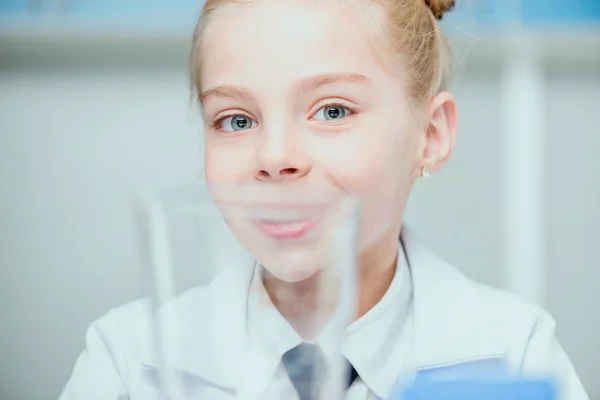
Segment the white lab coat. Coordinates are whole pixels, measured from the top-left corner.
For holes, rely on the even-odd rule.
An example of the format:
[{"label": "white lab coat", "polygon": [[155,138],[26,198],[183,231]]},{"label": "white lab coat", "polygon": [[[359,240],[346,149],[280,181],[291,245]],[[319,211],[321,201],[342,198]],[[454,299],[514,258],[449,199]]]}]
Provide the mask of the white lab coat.
[{"label": "white lab coat", "polygon": [[[561,400],[588,400],[587,396],[568,358],[555,337],[555,323],[549,314],[513,295],[475,283],[437,256],[418,240],[408,227],[404,226],[401,237],[413,281],[413,335],[410,355],[398,373],[399,377],[420,377],[439,370],[438,376],[451,377],[470,365],[493,365],[500,360],[510,373],[518,375],[551,377],[556,380]],[[232,400],[244,374],[235,370],[248,371],[251,366],[245,364],[244,349],[247,293],[253,270],[247,265],[233,267],[222,273],[210,286],[192,290],[172,303],[171,316],[187,322],[179,328],[178,344],[187,350],[173,356],[171,362],[184,379],[190,398]],[[152,321],[149,302],[141,300],[113,310],[90,326],[86,338],[86,348],[77,361],[72,375],[59,400],[152,400],[158,398],[157,360],[152,338]]]}]

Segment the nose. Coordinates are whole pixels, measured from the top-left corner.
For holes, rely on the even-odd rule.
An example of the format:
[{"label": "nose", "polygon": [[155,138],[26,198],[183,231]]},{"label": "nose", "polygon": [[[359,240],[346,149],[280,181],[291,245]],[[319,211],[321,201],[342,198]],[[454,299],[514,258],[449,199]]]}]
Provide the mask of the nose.
[{"label": "nose", "polygon": [[289,181],[301,178],[307,175],[310,171],[310,163],[309,158],[304,150],[299,144],[294,141],[291,135],[282,134],[275,136],[270,136],[265,139],[261,146],[258,158],[258,167],[256,171],[256,179],[264,181]]}]

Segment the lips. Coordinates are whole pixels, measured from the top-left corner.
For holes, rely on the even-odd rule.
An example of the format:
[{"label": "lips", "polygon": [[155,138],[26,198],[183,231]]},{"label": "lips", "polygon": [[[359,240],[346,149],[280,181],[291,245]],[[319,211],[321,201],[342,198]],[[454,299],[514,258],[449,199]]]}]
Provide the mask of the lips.
[{"label": "lips", "polygon": [[261,220],[255,221],[255,223],[259,230],[268,236],[275,239],[280,240],[295,239],[300,238],[307,234],[316,224],[317,221],[305,219],[307,220],[283,221]]}]

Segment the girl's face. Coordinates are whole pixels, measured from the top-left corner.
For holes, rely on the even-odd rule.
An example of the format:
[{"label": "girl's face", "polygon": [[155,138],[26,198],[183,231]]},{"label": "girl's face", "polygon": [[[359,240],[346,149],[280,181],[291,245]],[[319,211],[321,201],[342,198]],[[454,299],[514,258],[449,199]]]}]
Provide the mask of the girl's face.
[{"label": "girl's face", "polygon": [[374,251],[382,241],[396,241],[406,200],[413,182],[420,172],[423,136],[411,116],[410,100],[403,82],[378,51],[377,39],[364,25],[364,9],[341,1],[302,1],[262,0],[220,9],[211,19],[204,36],[201,52],[201,98],[205,124],[205,171],[208,184],[212,191],[223,184],[239,187],[255,203],[308,210],[319,217],[305,217],[283,223],[274,223],[261,219],[227,219],[233,233],[272,274],[285,281],[299,281],[307,278],[324,266],[324,240],[314,240],[326,232],[331,220],[318,213],[350,193],[361,199],[361,217],[359,243],[361,252]]}]

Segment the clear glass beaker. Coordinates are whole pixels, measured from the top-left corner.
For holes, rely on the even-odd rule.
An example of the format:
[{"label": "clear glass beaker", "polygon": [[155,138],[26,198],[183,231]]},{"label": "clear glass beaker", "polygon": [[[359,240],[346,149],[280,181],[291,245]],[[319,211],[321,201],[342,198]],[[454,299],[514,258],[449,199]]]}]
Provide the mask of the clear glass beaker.
[{"label": "clear glass beaker", "polygon": [[152,299],[156,342],[157,378],[164,399],[291,399],[301,393],[304,399],[343,399],[349,371],[341,351],[343,330],[355,315],[356,293],[356,244],[360,205],[355,197],[334,190],[310,191],[273,186],[253,187],[193,184],[163,188],[145,196],[138,207],[147,275]]}]

